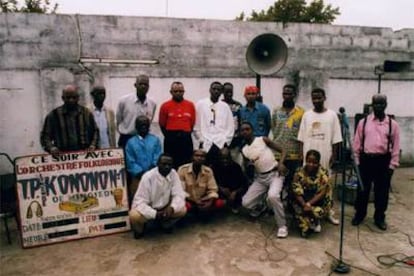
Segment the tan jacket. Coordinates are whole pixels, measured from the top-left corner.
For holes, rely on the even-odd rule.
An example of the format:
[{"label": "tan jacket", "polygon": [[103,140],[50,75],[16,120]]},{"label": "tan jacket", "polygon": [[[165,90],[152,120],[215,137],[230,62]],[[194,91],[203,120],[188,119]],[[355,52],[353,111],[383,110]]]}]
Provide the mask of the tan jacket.
[{"label": "tan jacket", "polygon": [[203,165],[200,172],[197,177],[193,172],[193,168],[192,163],[182,165],[178,170],[178,173],[184,189],[187,194],[186,197],[193,201],[197,201],[205,199],[218,198],[218,187],[215,180],[213,172],[209,167]]},{"label": "tan jacket", "polygon": [[[115,116],[114,111],[106,106],[104,106],[103,109],[105,112],[106,119],[108,124],[108,131],[109,143],[111,148],[115,148],[116,146],[116,137],[115,139],[116,131]],[[93,113],[94,109],[95,111],[95,106],[93,105],[89,106],[88,105],[89,110]]]}]

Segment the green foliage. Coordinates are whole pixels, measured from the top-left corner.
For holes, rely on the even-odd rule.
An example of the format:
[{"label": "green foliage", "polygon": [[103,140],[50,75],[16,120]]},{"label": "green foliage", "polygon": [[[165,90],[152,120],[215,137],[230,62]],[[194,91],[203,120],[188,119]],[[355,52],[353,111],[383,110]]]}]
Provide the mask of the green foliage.
[{"label": "green foliage", "polygon": [[338,7],[334,8],[329,4],[325,5],[323,0],[313,0],[308,6],[305,0],[278,0],[266,10],[262,10],[257,13],[254,9],[248,18],[243,11],[236,19],[242,21],[244,20],[249,21],[265,21],[284,22],[282,23],[291,22],[321,23],[331,24],[340,13]]},{"label": "green foliage", "polygon": [[57,7],[58,9],[58,4],[51,6],[50,0],[25,0],[23,5],[19,5],[19,1],[15,0],[0,0],[1,13],[2,12],[14,12],[37,13],[56,13]]}]

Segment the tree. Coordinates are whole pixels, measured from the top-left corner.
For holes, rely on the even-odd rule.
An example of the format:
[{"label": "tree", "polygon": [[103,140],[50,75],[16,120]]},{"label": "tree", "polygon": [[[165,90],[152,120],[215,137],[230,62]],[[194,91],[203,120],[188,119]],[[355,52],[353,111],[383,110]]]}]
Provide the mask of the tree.
[{"label": "tree", "polygon": [[261,10],[259,13],[253,10],[250,16],[246,17],[243,11],[235,20],[258,21],[267,21],[284,22],[282,23],[291,22],[321,23],[329,24],[332,23],[339,14],[339,7],[334,8],[329,4],[325,5],[323,0],[313,0],[308,6],[305,0],[278,0],[266,10]]},{"label": "tree", "polygon": [[56,13],[57,7],[58,9],[58,5],[56,2],[52,7],[50,1],[51,0],[25,0],[23,5],[19,5],[19,1],[15,0],[0,0],[1,13],[2,12],[14,12],[37,13]]}]

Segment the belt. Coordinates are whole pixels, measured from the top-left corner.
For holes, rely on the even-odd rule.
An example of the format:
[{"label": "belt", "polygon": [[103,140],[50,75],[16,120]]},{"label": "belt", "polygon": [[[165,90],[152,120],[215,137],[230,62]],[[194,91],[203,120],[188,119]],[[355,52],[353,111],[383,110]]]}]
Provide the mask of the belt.
[{"label": "belt", "polygon": [[271,173],[277,170],[277,167],[274,168],[268,171],[259,173],[259,174],[264,175]]},{"label": "belt", "polygon": [[360,155],[364,155],[366,157],[370,158],[383,157],[388,155],[390,153],[363,153]]}]

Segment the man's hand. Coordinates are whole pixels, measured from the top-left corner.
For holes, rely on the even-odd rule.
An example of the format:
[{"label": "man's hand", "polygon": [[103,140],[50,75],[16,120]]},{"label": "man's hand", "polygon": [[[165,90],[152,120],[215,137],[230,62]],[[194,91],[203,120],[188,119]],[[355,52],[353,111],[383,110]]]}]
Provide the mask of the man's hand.
[{"label": "man's hand", "polygon": [[205,210],[211,208],[212,205],[214,201],[214,199],[210,198],[211,199],[206,199],[201,201],[200,203],[199,201],[198,207],[203,210]]},{"label": "man's hand", "polygon": [[284,176],[286,175],[288,171],[286,167],[285,167],[283,163],[279,163],[277,169],[280,176]]},{"label": "man's hand", "polygon": [[303,207],[304,212],[311,212],[312,210],[312,206],[307,202]]},{"label": "man's hand", "polygon": [[174,212],[173,208],[170,206],[167,207],[161,210],[157,211],[156,218],[156,219],[161,220],[165,220],[171,218]]},{"label": "man's hand", "polygon": [[230,189],[229,188],[221,187],[220,188],[220,192],[227,198],[229,198],[231,195]]},{"label": "man's hand", "polygon": [[388,175],[390,179],[391,179],[391,178],[393,175],[394,170],[390,168],[388,168]]},{"label": "man's hand", "polygon": [[237,192],[238,191],[234,191],[230,193],[229,199],[232,203],[233,202],[236,200]]},{"label": "man's hand", "polygon": [[169,206],[165,209],[164,214],[164,219],[168,219],[171,218],[174,213],[174,209],[170,206]]}]

